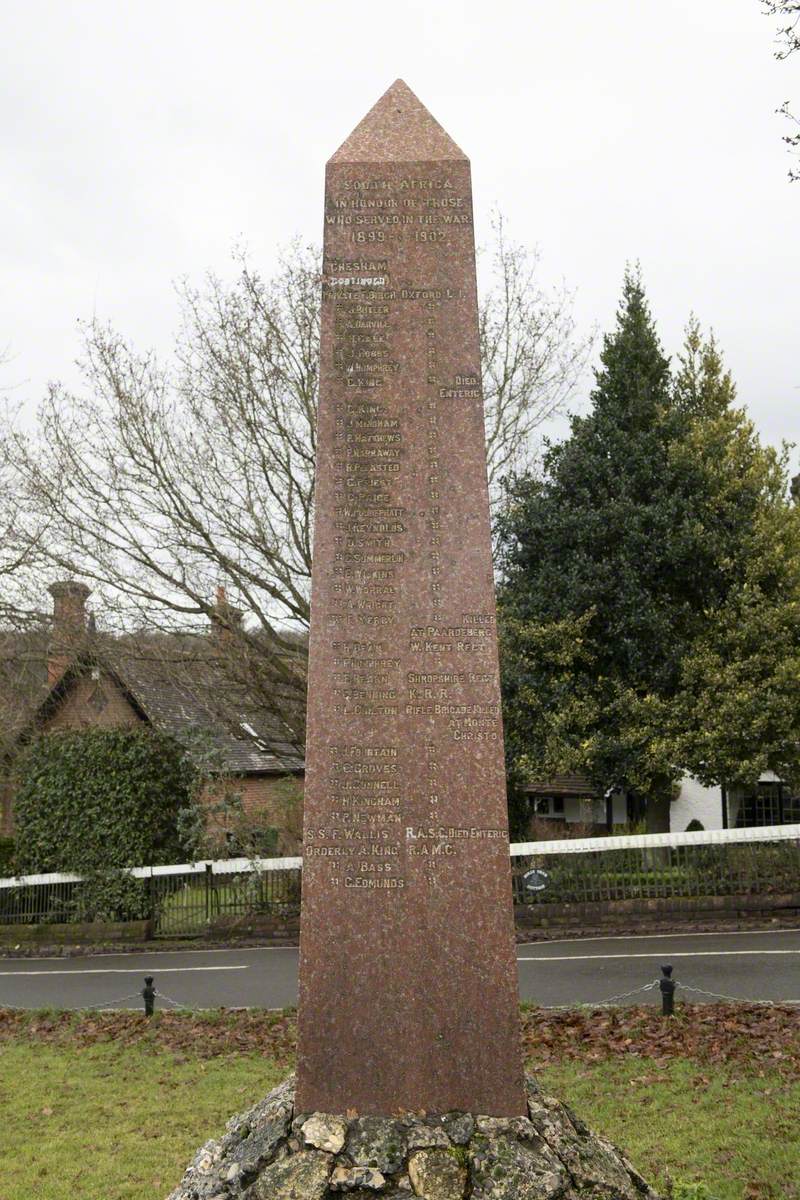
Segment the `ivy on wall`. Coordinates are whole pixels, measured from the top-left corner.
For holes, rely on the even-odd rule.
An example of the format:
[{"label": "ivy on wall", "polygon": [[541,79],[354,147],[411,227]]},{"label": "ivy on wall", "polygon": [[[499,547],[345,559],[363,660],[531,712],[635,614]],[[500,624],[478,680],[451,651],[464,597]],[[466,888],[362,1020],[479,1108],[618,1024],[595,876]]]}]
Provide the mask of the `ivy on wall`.
[{"label": "ivy on wall", "polygon": [[58,732],[42,735],[29,744],[18,763],[14,811],[16,834],[16,869],[18,873],[61,871],[90,874],[119,868],[176,861],[181,849],[178,834],[178,813],[193,806],[196,778],[191,763],[176,740],[149,728]]}]

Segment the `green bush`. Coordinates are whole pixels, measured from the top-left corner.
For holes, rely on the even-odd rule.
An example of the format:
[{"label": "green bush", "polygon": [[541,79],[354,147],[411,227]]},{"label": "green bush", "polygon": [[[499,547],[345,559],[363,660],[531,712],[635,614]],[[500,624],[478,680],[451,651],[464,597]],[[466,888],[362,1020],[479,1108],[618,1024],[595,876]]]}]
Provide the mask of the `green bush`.
[{"label": "green bush", "polygon": [[13,838],[9,837],[0,837],[0,878],[6,878],[15,874],[15,843]]},{"label": "green bush", "polygon": [[150,914],[150,906],[146,880],[135,878],[119,869],[110,868],[86,874],[81,883],[75,885],[71,899],[65,907],[65,919],[69,922],[87,922],[92,921],[109,922],[146,919]]},{"label": "green bush", "polygon": [[122,867],[175,861],[180,849],[177,828],[178,811],[193,806],[194,771],[188,759],[175,740],[155,731],[118,729],[61,732],[42,735],[27,747],[18,765],[14,810],[16,833],[16,868],[19,873],[66,871],[85,875],[109,872]]}]

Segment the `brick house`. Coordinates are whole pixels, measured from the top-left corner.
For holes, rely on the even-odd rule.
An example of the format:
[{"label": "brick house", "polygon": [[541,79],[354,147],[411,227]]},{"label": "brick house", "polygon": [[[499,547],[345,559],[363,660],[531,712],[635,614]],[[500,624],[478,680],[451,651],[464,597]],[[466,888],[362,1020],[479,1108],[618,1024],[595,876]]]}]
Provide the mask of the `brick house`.
[{"label": "brick house", "polygon": [[[39,664],[42,683],[35,698],[28,697],[24,719],[17,722],[16,738],[62,730],[131,728],[143,725],[153,727],[185,744],[199,735],[241,797],[244,810],[271,820],[276,837],[287,832],[280,827],[285,806],[287,778],[302,786],[304,767],[302,752],[288,727],[276,715],[264,712],[225,669],[226,625],[236,611],[228,606],[223,593],[218,593],[217,605],[223,607],[226,621],[213,622],[206,638],[193,638],[191,655],[173,639],[157,635],[135,640],[99,635],[85,606],[91,590],[83,583],[72,580],[52,584],[53,616],[46,661]],[[13,834],[13,792],[7,788],[0,814],[0,833]]]}]

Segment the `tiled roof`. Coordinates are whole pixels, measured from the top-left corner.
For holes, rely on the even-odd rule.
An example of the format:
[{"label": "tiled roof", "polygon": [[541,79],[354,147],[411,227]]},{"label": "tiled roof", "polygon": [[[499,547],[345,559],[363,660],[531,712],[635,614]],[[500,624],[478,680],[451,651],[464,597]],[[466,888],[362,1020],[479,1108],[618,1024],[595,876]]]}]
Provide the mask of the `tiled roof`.
[{"label": "tiled roof", "polygon": [[302,752],[292,739],[292,732],[278,715],[263,711],[219,670],[207,663],[181,664],[176,678],[171,678],[161,663],[145,660],[123,660],[111,665],[127,690],[132,693],[152,724],[181,740],[194,733],[203,732],[220,755],[227,769],[236,773],[284,772],[302,770],[304,765]]},{"label": "tiled roof", "polygon": [[592,797],[596,795],[596,790],[588,778],[578,775],[556,775],[546,781],[527,784],[524,789],[526,793],[534,795],[563,796],[581,796]]},{"label": "tiled roof", "polygon": [[217,751],[226,770],[239,774],[300,772],[304,769],[303,746],[278,712],[267,711],[243,685],[229,677],[219,657],[185,654],[179,641],[151,639],[145,642],[95,635],[58,682],[48,690],[46,658],[40,651],[31,682],[15,711],[28,714],[21,720],[17,718],[7,732],[13,735],[34,723],[37,717],[57,704],[72,680],[97,665],[113,675],[139,712],[154,726],[185,742],[193,735],[204,734],[212,749]]},{"label": "tiled roof", "polygon": [[46,664],[47,638],[41,631],[26,632],[3,629],[0,633],[0,727],[0,741],[14,738],[24,726],[31,713],[47,694],[47,668]]}]

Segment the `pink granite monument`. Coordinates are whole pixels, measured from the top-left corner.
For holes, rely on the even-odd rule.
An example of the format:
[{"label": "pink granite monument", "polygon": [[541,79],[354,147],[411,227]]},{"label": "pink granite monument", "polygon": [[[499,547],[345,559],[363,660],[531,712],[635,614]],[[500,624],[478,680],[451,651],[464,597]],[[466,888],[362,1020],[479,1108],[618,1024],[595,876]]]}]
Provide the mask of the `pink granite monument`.
[{"label": "pink granite monument", "polygon": [[404,83],[397,80],[330,159],[326,174],[320,395],[307,739],[297,1110],[385,1115],[460,1110],[508,1117],[527,1112],[518,1029],[518,991],[513,933],[503,746],[483,421],[470,166],[467,158]]},{"label": "pink granite monument", "polygon": [[482,408],[469,162],[404,83],[397,81],[327,164],[320,397],[310,662],[297,1072],[199,1149],[169,1200],[197,1200],[201,1196],[248,1200],[334,1200],[370,1196],[479,1200],[660,1199],[620,1152],[522,1074]]}]

